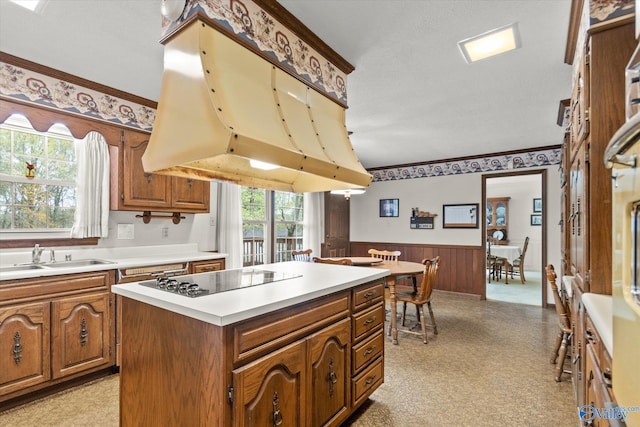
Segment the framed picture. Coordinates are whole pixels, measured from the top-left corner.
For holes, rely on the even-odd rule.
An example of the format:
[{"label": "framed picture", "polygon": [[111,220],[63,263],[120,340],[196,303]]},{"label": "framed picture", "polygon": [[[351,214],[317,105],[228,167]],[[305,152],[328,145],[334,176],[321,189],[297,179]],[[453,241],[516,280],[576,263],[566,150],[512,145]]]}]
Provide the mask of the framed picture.
[{"label": "framed picture", "polygon": [[379,203],[379,217],[399,217],[399,199],[380,199]]},{"label": "framed picture", "polygon": [[533,214],[531,215],[530,224],[532,226],[541,226],[542,224],[542,216],[539,214]]},{"label": "framed picture", "polygon": [[479,228],[479,204],[459,204],[443,205],[443,228]]},{"label": "framed picture", "polygon": [[535,213],[542,212],[542,199],[540,198],[534,198],[533,201],[533,212]]}]

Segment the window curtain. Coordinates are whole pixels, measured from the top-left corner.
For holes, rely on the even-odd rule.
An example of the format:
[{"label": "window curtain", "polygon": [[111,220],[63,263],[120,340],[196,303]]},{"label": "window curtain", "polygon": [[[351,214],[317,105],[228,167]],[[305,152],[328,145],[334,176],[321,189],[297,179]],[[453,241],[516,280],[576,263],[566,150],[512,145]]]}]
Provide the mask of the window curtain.
[{"label": "window curtain", "polygon": [[320,192],[314,192],[310,193],[304,193],[304,198],[303,239],[303,248],[308,249],[312,249],[312,256],[321,256],[321,245],[323,241],[324,231],[324,193]]},{"label": "window curtain", "polygon": [[221,182],[219,185],[218,200],[218,217],[217,246],[220,252],[227,253],[226,265],[226,269],[243,268],[242,208],[241,193],[241,187],[236,184],[228,182]]},{"label": "window curtain", "polygon": [[78,170],[76,180],[76,208],[74,222],[71,231],[71,238],[108,237],[109,200],[110,182],[110,168],[108,147],[105,138],[99,133],[94,131],[88,133],[84,139],[75,141],[76,155]]}]

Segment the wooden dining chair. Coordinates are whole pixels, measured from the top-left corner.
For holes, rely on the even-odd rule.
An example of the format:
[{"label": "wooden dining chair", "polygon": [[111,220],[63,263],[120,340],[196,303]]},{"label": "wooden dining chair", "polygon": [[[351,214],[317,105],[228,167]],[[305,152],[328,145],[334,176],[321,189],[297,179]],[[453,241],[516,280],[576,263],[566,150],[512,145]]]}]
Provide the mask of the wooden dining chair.
[{"label": "wooden dining chair", "polygon": [[[405,290],[396,290],[396,300],[403,303],[401,326],[405,325],[406,312],[407,304],[410,303],[416,305],[416,312],[417,320],[421,326],[421,333],[424,345],[428,343],[427,331],[427,327],[432,328],[435,335],[439,334],[431,305],[431,298],[433,287],[435,283],[441,257],[437,256],[432,259],[424,259],[421,261],[426,267],[420,284],[416,290],[411,289]],[[427,306],[431,322],[427,325],[424,310],[425,305]],[[410,330],[403,330],[403,332],[419,334]]]},{"label": "wooden dining chair", "polygon": [[352,261],[348,259],[342,258],[325,258],[313,257],[313,262],[318,263],[332,264],[345,265],[352,265]]},{"label": "wooden dining chair", "polygon": [[309,262],[311,261],[311,257],[312,249],[305,249],[307,250],[295,251],[295,250],[291,252],[292,260],[299,261]]},{"label": "wooden dining chair", "polygon": [[556,283],[557,277],[553,265],[549,264],[545,268],[548,281],[551,287],[554,298],[555,308],[558,319],[559,328],[560,330],[556,338],[551,360],[551,364],[557,364],[555,371],[555,381],[560,382],[563,373],[571,373],[571,370],[564,370],[564,365],[571,339],[572,339],[572,332],[570,318],[569,302],[563,286],[559,289]]},{"label": "wooden dining chair", "polygon": [[391,251],[383,250],[369,249],[368,252],[372,257],[382,259],[385,261],[398,261],[401,254],[401,252],[399,251]]},{"label": "wooden dining chair", "polygon": [[528,235],[525,239],[523,247],[521,253],[520,257],[515,260],[508,266],[511,277],[513,280],[513,275],[515,274],[520,276],[521,283],[524,284],[526,280],[524,274],[524,261],[528,246],[529,242],[529,238]]}]

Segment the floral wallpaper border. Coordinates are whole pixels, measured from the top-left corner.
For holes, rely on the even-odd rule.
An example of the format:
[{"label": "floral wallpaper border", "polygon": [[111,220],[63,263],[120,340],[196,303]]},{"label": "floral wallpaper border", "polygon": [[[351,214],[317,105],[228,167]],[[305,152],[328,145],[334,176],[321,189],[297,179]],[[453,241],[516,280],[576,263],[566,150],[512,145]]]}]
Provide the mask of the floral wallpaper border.
[{"label": "floral wallpaper border", "polygon": [[12,98],[100,120],[151,132],[155,118],[156,110],[152,108],[96,91],[3,62],[0,62],[0,97]]},{"label": "floral wallpaper border", "polygon": [[634,0],[588,0],[590,11],[589,15],[590,17],[590,24],[592,25],[623,16],[635,13],[635,4]]},{"label": "floral wallpaper border", "polygon": [[252,45],[288,70],[301,78],[310,85],[343,105],[347,106],[347,92],[346,85],[347,75],[312,48],[295,34],[250,0],[189,0],[181,16],[174,21],[163,21],[163,35],[168,34],[178,27],[186,20],[200,12],[232,32],[238,37]]},{"label": "floral wallpaper border", "polygon": [[502,155],[482,157],[471,159],[449,162],[433,163],[403,167],[397,167],[373,170],[368,171],[374,176],[372,182],[390,181],[433,177],[474,173],[498,172],[516,169],[539,167],[560,164],[563,150],[558,149],[548,149],[510,155]]}]

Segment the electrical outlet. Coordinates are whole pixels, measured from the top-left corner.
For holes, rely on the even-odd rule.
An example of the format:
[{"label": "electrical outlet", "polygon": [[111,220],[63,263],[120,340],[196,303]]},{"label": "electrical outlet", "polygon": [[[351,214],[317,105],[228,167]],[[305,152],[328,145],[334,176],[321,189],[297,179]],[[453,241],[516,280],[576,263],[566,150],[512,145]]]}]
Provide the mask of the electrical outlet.
[{"label": "electrical outlet", "polygon": [[215,222],[215,217],[213,216],[211,216],[209,220],[209,224],[211,227],[215,227],[216,223]]},{"label": "electrical outlet", "polygon": [[168,227],[163,227],[162,230],[162,237],[164,238],[168,238],[169,232],[169,231]]}]

